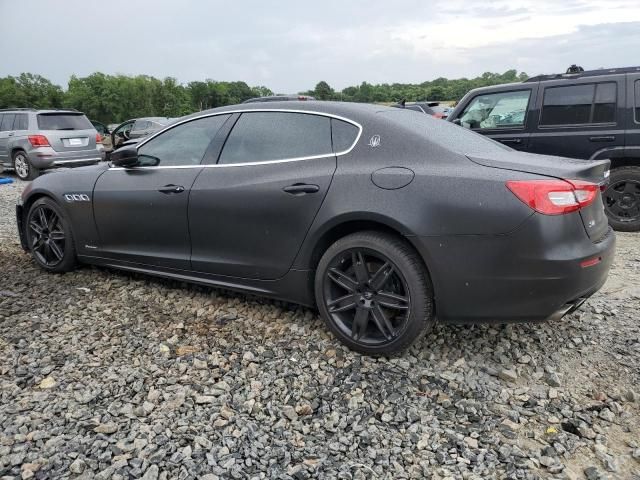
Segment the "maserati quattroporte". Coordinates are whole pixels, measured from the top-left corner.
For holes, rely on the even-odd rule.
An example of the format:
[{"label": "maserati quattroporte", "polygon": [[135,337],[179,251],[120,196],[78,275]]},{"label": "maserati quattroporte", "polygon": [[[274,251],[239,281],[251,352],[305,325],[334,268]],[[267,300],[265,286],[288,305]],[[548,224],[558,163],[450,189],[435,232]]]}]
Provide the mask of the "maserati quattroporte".
[{"label": "maserati quattroporte", "polygon": [[607,180],[609,161],[586,162],[520,153],[480,135],[415,112],[379,106],[307,101],[233,106],[201,112],[182,119],[136,144],[114,151],[110,163],[48,173],[26,187],[16,211],[22,245],[45,271],[65,273],[80,263],[95,264],[269,296],[318,308],[331,331],[350,348],[369,354],[388,354],[403,350],[430,330],[436,322],[529,321],[557,318],[577,307],[604,283],[613,258],[615,238],[607,223],[600,192]]}]

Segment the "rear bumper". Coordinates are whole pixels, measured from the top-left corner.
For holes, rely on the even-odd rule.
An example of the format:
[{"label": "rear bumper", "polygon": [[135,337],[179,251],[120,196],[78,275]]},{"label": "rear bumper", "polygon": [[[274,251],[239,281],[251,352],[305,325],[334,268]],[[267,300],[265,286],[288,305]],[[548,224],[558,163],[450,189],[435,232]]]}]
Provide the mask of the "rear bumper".
[{"label": "rear bumper", "polygon": [[84,150],[64,152],[58,152],[49,147],[35,149],[29,153],[29,160],[35,168],[42,169],[58,167],[68,167],[88,165],[97,163],[105,159],[105,151],[101,148],[97,148],[89,150]]},{"label": "rear bumper", "polygon": [[[463,323],[490,322],[502,323],[536,321],[561,317],[569,312],[602,287],[605,282],[614,257],[615,235],[611,229],[601,241],[594,243],[589,239],[577,214],[552,217],[534,214],[516,231],[507,235],[485,236],[415,237],[411,239],[429,267],[434,286],[437,316],[442,322]],[[582,261],[599,258],[598,264],[582,268]]]}]

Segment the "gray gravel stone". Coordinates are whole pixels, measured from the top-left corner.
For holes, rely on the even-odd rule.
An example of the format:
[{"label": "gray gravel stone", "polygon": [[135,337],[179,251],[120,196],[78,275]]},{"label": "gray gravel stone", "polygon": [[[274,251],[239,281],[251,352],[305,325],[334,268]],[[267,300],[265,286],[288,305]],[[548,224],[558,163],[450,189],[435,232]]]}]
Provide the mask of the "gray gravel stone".
[{"label": "gray gravel stone", "polygon": [[401,357],[372,359],[347,350],[332,337],[315,311],[281,302],[99,268],[84,267],[64,275],[46,275],[19,248],[13,215],[14,203],[25,182],[0,187],[0,478],[173,479],[394,479],[568,478],[580,471],[588,478],[633,478],[639,475],[638,404],[635,394],[640,360],[640,243],[636,234],[618,234],[618,251],[608,283],[583,308],[559,321],[530,324],[461,326],[441,325]]}]

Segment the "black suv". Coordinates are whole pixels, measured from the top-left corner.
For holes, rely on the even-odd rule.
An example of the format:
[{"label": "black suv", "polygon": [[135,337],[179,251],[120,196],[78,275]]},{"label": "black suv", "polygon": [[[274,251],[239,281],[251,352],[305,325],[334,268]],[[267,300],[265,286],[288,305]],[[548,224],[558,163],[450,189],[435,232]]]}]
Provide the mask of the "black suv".
[{"label": "black suv", "polygon": [[605,209],[611,225],[619,231],[640,231],[640,67],[608,69],[589,71],[573,66],[564,74],[535,76],[524,82],[480,88],[470,91],[449,116],[448,120],[483,134],[519,150],[535,153],[586,159],[611,159],[610,183],[604,194]]}]

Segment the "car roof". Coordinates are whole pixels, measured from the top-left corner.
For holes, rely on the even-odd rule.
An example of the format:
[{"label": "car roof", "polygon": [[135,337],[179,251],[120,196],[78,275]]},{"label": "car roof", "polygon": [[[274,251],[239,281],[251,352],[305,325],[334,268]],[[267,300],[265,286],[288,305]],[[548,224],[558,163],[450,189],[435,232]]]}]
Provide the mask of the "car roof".
[{"label": "car roof", "polygon": [[308,100],[310,101],[296,102],[286,101],[262,103],[262,102],[232,105],[216,108],[194,113],[184,117],[181,120],[198,117],[213,113],[235,112],[248,111],[276,111],[280,110],[318,113],[342,117],[356,121],[374,115],[379,112],[384,111],[396,110],[390,107],[380,105],[361,103],[343,102]]}]

